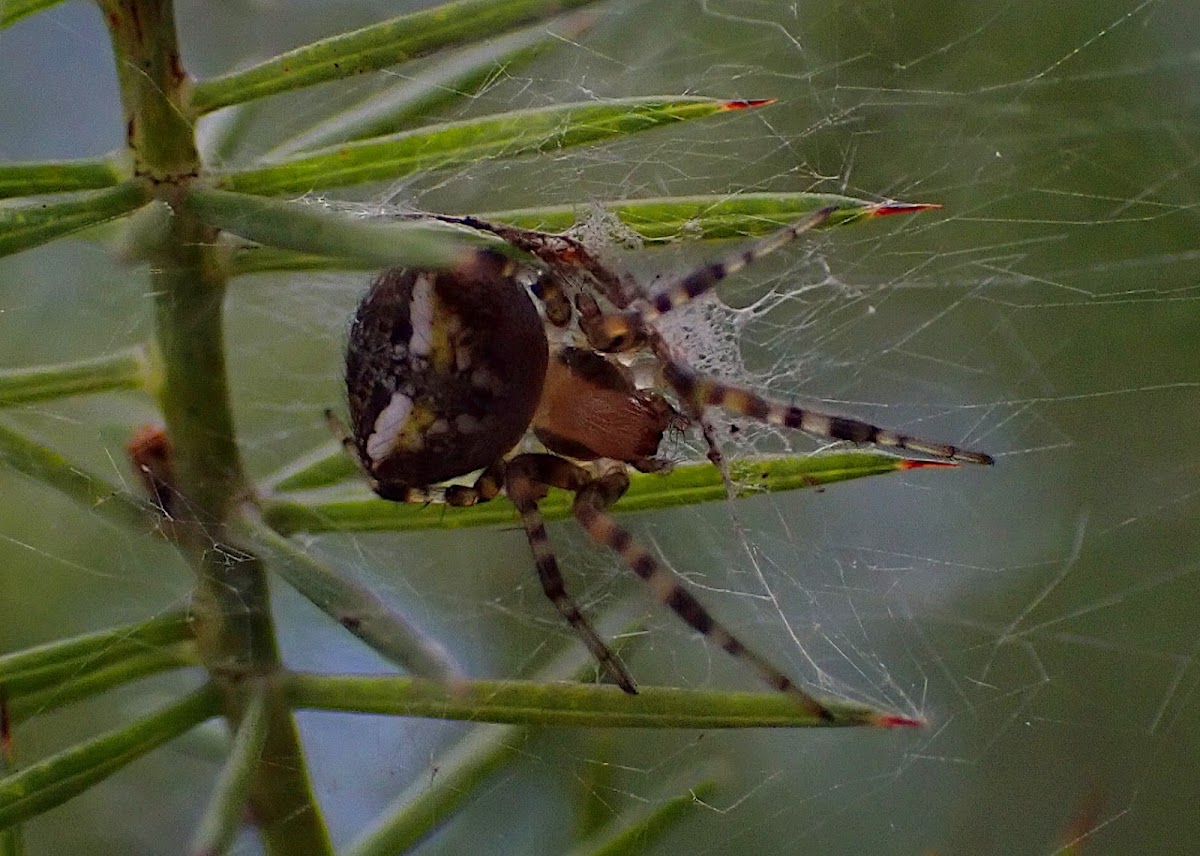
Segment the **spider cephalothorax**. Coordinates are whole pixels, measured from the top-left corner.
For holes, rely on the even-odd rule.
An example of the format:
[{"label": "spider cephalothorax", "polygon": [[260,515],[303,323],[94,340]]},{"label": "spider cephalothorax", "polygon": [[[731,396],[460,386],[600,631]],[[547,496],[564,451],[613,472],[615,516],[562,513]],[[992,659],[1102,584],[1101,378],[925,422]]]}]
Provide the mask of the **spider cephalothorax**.
[{"label": "spider cephalothorax", "polygon": [[[709,405],[764,422],[834,439],[908,449],[931,457],[990,464],[990,456],[773,401],[694,371],[658,334],[653,320],[710,290],[716,282],[827,220],[833,209],[825,209],[725,260],[704,266],[647,293],[627,279],[612,274],[572,239],[487,223],[474,218],[438,217],[491,233],[537,258],[545,268],[527,290],[521,266],[493,250],[477,250],[455,269],[442,272],[389,269],[379,275],[363,299],[352,323],[346,365],[351,431],[344,438],[377,494],[389,500],[470,505],[506,493],[520,514],[543,589],[618,685],[636,693],[634,681],[568,595],[537,506],[551,486],[575,493],[573,516],[594,540],[613,549],[682,620],[755,669],[769,684],[792,695],[817,716],[831,718],[827,708],[737,639],[607,513],[629,486],[626,465],[650,472],[667,466],[657,454],[665,430],[699,422],[715,463],[721,459],[702,411]],[[678,409],[659,391],[638,388],[629,369],[613,354],[640,351],[657,364],[665,389],[678,403]],[[472,484],[441,485],[479,472]],[[558,331],[552,347],[541,317]],[[573,283],[578,273],[592,286],[582,290]]]}]

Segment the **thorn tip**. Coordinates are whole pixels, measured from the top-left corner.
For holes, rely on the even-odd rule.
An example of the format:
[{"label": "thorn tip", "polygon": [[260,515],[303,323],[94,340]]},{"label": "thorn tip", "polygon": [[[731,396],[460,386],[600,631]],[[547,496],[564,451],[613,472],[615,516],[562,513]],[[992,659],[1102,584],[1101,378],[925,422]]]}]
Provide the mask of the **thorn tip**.
[{"label": "thorn tip", "polygon": [[871,212],[871,217],[878,217],[896,214],[904,214],[930,210],[938,210],[944,207],[939,203],[908,203],[891,201],[876,205]]},{"label": "thorn tip", "polygon": [[875,724],[881,727],[889,728],[898,727],[922,727],[926,725],[924,721],[919,719],[893,714],[882,714],[876,720]]},{"label": "thorn tip", "polygon": [[958,468],[962,465],[954,462],[944,461],[932,461],[917,459],[906,459],[901,460],[899,464],[899,469],[906,470],[921,468]]},{"label": "thorn tip", "polygon": [[728,110],[737,110],[753,108],[772,104],[776,103],[777,99],[773,98],[767,99],[739,99],[727,101],[723,104],[723,109]]}]

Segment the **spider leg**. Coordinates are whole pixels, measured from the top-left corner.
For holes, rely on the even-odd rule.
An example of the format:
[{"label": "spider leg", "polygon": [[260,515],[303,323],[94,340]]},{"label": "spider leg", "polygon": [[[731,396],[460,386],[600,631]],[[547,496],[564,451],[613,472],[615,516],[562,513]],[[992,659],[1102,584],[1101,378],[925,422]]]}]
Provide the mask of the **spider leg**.
[{"label": "spider leg", "polygon": [[702,266],[687,274],[659,286],[643,299],[634,303],[630,308],[644,324],[708,292],[720,282],[762,258],[796,240],[802,235],[825,224],[837,209],[830,205],[750,245],[738,253]]},{"label": "spider leg", "polygon": [[736,254],[705,264],[686,274],[656,287],[652,292],[630,302],[626,308],[605,315],[592,325],[589,336],[592,346],[598,350],[609,352],[629,350],[647,341],[657,351],[655,339],[660,338],[649,324],[657,318],[707,293],[723,280],[765,256],[798,239],[801,235],[826,223],[837,208],[830,206],[817,211],[807,217],[752,244]]},{"label": "spider leg", "polygon": [[613,305],[623,309],[629,305],[636,292],[627,281],[603,265],[579,240],[568,235],[542,232],[487,221],[471,215],[433,214],[412,215],[411,219],[429,219],[466,227],[494,235],[512,246],[537,258],[557,277],[567,277],[581,269],[588,273]]},{"label": "spider leg", "polygon": [[629,479],[624,471],[617,471],[598,478],[588,479],[577,491],[572,511],[580,524],[594,541],[613,550],[648,586],[657,600],[674,611],[686,624],[736,658],[750,665],[766,683],[791,697],[814,716],[825,721],[833,721],[834,715],[826,706],[801,688],[765,658],[748,648],[724,625],[717,620],[684,586],[678,576],[660,564],[622,527],[606,511],[628,489]]},{"label": "spider leg", "polygon": [[603,640],[565,589],[565,585],[538,507],[538,502],[545,496],[547,485],[574,484],[575,469],[587,476],[582,469],[555,455],[519,455],[508,462],[505,471],[505,492],[519,512],[534,558],[535,565],[543,591],[579,636],[606,673],[625,693],[636,694],[636,684],[625,666]]},{"label": "spider leg", "polygon": [[[796,240],[805,233],[826,223],[837,208],[826,207],[726,258],[704,265],[681,277],[663,284],[649,294],[625,304],[614,302],[619,311],[605,314],[598,312],[598,308],[580,306],[581,326],[593,348],[607,352],[623,351],[647,345],[663,365],[678,363],[669,345],[651,324],[654,319],[708,292],[719,282],[765,256]],[[720,473],[730,496],[734,495],[734,487],[712,423],[703,414],[703,403],[676,387],[691,420],[699,425],[707,448],[707,457]]]},{"label": "spider leg", "polygon": [[[651,325],[645,325],[635,330],[630,328],[630,338],[614,343],[607,333],[606,320],[609,316],[603,313],[594,298],[586,294],[580,294],[576,300],[580,326],[592,347],[598,350],[622,350],[645,343],[662,363],[668,363],[676,361],[669,345]],[[715,427],[693,400],[681,395],[686,420],[699,426],[707,448],[707,457],[721,475],[729,497],[735,496],[735,489],[718,442]],[[634,463],[640,471],[648,471]]]},{"label": "spider leg", "polygon": [[670,385],[688,400],[702,406],[709,405],[719,407],[735,415],[742,415],[771,425],[799,430],[815,436],[907,450],[932,457],[984,465],[994,464],[994,458],[988,454],[924,440],[913,436],[884,429],[860,420],[832,415],[766,399],[750,391],[698,373],[682,362],[672,359],[664,366],[664,375]]},{"label": "spider leg", "polygon": [[572,317],[572,310],[571,305],[557,277],[548,275],[540,277],[533,285],[532,290],[534,295],[544,306],[546,320],[553,325],[560,328],[564,328],[569,324]]},{"label": "spider leg", "polygon": [[458,507],[470,506],[489,501],[499,494],[504,481],[504,462],[498,462],[484,469],[472,486],[458,485],[450,485],[443,490],[443,498],[446,505]]},{"label": "spider leg", "polygon": [[744,249],[740,253],[706,265],[661,286],[643,298],[634,301],[624,310],[604,314],[595,309],[581,310],[581,321],[593,348],[607,352],[619,352],[646,345],[663,366],[664,381],[678,394],[689,417],[700,425],[708,451],[708,457],[720,471],[728,489],[731,484],[712,424],[703,416],[703,408],[710,405],[771,424],[834,439],[905,449],[928,456],[979,464],[994,464],[992,456],[887,430],[862,421],[804,409],[768,400],[754,393],[699,374],[678,357],[650,322],[710,291],[721,280],[827,222],[836,209],[828,206]]},{"label": "spider leg", "polygon": [[329,430],[341,445],[343,450],[353,461],[363,477],[374,492],[378,493],[379,483],[372,473],[368,464],[363,458],[347,426],[335,413],[332,409],[328,408],[323,412]]}]

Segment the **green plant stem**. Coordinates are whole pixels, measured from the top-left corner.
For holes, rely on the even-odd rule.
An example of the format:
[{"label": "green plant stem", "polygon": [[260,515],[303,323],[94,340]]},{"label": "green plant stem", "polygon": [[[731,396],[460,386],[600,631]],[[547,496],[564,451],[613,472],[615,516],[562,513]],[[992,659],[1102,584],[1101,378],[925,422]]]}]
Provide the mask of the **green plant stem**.
[{"label": "green plant stem", "polygon": [[[151,289],[155,296],[157,340],[164,364],[160,400],[173,451],[174,490],[183,500],[176,503],[174,532],[181,552],[198,575],[192,606],[198,651],[220,695],[223,712],[234,730],[244,716],[256,678],[268,678],[279,672],[280,661],[270,613],[266,572],[258,558],[235,546],[225,520],[248,488],[236,442],[227,386],[222,318],[226,283],[213,247],[218,234],[178,202],[202,167],[184,105],[187,77],[181,62],[170,0],[103,0],[104,18],[110,29],[135,173],[149,182],[158,197],[174,207],[174,215],[152,256]],[[296,726],[278,691],[267,692],[267,735],[250,787],[250,805],[268,854],[332,853],[328,833],[314,801]]]},{"label": "green plant stem", "polygon": [[80,700],[98,695],[110,689],[156,674],[198,664],[194,646],[187,642],[124,657],[117,661],[88,668],[81,667],[71,675],[64,672],[62,679],[39,690],[18,696],[12,703],[13,719],[19,722]]}]

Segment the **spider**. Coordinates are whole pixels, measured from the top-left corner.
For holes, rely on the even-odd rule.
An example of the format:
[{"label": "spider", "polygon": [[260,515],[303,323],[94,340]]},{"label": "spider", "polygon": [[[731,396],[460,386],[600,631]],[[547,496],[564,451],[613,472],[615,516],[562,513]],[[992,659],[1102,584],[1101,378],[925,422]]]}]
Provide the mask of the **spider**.
[{"label": "spider", "polygon": [[[990,455],[918,439],[857,420],[790,406],[698,373],[659,334],[653,321],[711,290],[721,280],[827,221],[835,209],[827,207],[717,263],[709,263],[647,291],[630,279],[609,272],[575,239],[495,224],[472,217],[424,215],[493,234],[541,262],[535,267],[488,248],[476,249],[454,269],[442,271],[390,268],[378,275],[361,301],[351,324],[345,367],[350,422],[349,431],[327,410],[327,418],[379,497],[398,502],[468,506],[505,494],[518,511],[543,591],[589,649],[609,678],[628,694],[637,692],[633,678],[568,594],[538,506],[550,487],[573,492],[573,517],[594,541],[613,550],[680,619],[822,720],[834,714],[769,661],[743,644],[607,512],[629,487],[628,467],[651,473],[670,467],[657,453],[665,431],[696,423],[704,430],[711,461],[722,462],[703,409],[712,406],[745,417],[831,439],[910,450],[928,457],[991,465]],[[619,355],[646,357],[656,368],[664,390],[641,388]],[[471,484],[445,484],[477,473]]]}]

